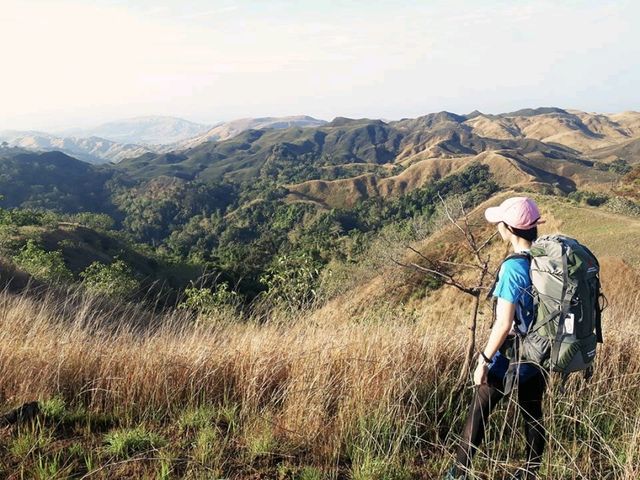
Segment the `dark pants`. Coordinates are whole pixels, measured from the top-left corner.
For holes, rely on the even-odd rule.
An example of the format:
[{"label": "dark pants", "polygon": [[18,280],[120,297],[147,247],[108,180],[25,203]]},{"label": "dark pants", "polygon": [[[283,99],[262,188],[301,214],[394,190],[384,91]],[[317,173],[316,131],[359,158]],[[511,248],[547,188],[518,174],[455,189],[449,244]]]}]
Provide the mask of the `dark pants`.
[{"label": "dark pants", "polygon": [[[545,444],[545,434],[543,424],[542,399],[546,386],[546,380],[544,374],[540,373],[517,385],[517,395],[518,403],[524,419],[524,429],[526,441],[526,449],[527,469],[532,472],[537,471],[540,465]],[[485,429],[489,415],[504,396],[502,389],[502,382],[495,379],[490,376],[487,384],[477,387],[463,430],[461,443],[457,450],[456,459],[459,469],[469,468],[474,452],[484,439]]]}]

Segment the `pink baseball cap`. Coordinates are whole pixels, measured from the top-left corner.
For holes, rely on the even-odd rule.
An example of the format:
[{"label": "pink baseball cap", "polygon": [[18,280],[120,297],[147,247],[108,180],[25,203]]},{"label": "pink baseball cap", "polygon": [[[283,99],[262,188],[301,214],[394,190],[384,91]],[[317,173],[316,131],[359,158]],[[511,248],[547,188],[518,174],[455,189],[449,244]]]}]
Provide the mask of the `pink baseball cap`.
[{"label": "pink baseball cap", "polygon": [[540,218],[540,212],[535,202],[531,199],[527,197],[513,197],[504,201],[499,206],[486,209],[485,214],[486,219],[491,223],[496,223],[503,222],[512,227],[522,230],[527,230],[532,228],[543,222]]}]

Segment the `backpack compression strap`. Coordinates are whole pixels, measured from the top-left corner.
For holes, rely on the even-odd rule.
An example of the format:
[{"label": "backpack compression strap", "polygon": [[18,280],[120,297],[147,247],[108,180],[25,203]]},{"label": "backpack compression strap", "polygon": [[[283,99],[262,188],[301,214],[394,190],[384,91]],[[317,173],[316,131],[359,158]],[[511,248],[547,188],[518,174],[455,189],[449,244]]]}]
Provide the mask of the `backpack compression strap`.
[{"label": "backpack compression strap", "polygon": [[[595,330],[598,343],[603,343],[602,324],[602,312],[608,305],[607,299],[602,292],[600,287],[599,276],[598,278],[598,287],[596,297],[595,325]],[[601,304],[601,299],[603,299],[605,303],[603,307]]]}]

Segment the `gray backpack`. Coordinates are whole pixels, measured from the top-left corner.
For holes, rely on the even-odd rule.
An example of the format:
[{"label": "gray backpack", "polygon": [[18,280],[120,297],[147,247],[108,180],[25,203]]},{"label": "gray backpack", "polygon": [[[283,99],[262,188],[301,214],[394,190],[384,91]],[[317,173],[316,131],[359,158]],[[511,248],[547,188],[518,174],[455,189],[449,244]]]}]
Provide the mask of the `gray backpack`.
[{"label": "gray backpack", "polygon": [[[510,367],[512,375],[517,371],[517,363],[533,363],[547,370],[560,373],[564,383],[571,372],[583,371],[586,379],[591,376],[596,352],[596,345],[603,342],[601,319],[603,297],[599,276],[599,263],[591,251],[574,239],[560,235],[547,235],[539,238],[533,243],[529,254],[534,306],[534,318],[526,334],[519,339],[517,353],[512,360]],[[513,376],[508,383],[513,382]]]}]

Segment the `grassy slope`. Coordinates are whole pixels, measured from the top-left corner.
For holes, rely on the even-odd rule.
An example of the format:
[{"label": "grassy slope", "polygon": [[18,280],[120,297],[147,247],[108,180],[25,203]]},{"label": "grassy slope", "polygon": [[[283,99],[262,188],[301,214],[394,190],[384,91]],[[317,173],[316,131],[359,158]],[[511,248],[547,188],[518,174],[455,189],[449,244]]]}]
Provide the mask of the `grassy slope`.
[{"label": "grassy slope", "polygon": [[[90,478],[243,478],[436,479],[443,473],[460,429],[468,396],[448,402],[462,352],[463,323],[457,315],[465,313],[465,302],[449,291],[428,298],[439,303],[443,322],[425,312],[383,301],[369,283],[367,305],[357,313],[334,307],[292,316],[274,313],[268,322],[238,322],[231,313],[222,312],[197,327],[179,312],[155,319],[164,327],[142,334],[126,325],[140,314],[135,306],[116,314],[85,299],[38,299],[0,294],[0,397],[5,408],[36,398],[44,400],[45,412],[36,425],[6,429],[0,440],[0,475],[42,478],[44,469],[53,477],[90,474]],[[635,326],[640,314],[640,295],[636,293],[612,304],[605,317],[607,337],[593,382],[587,388],[573,382],[564,396],[554,388],[545,405],[549,441],[544,468],[545,479],[607,478],[625,480],[639,478],[638,419],[640,364],[637,360],[640,342]],[[502,407],[493,418],[487,439],[488,449],[481,452],[475,466],[491,478],[502,479],[519,464],[523,440],[518,424]],[[595,217],[616,229],[620,218],[586,208],[571,209],[556,200],[540,197],[549,230],[573,228],[568,222],[579,214],[583,223]],[[446,227],[421,245],[445,250],[448,258],[462,257],[452,243],[454,231]],[[602,257],[621,251],[623,244],[614,238],[600,243],[592,243]],[[116,334],[101,329],[116,319],[121,325]],[[505,250],[497,243],[491,246],[496,257]],[[347,292],[347,296],[362,295],[362,286]],[[636,220],[631,220],[633,238],[638,240]],[[629,285],[629,274],[620,288]]]},{"label": "grassy slope", "polygon": [[381,179],[372,174],[366,174],[346,179],[330,180],[309,180],[298,184],[286,185],[290,192],[287,201],[312,201],[327,207],[349,207],[364,199],[376,196],[388,197],[401,195],[421,186],[433,179],[437,179],[456,172],[472,162],[478,162],[489,166],[498,183],[504,187],[527,186],[534,191],[546,185],[556,184],[565,191],[573,191],[576,187],[600,191],[605,190],[616,180],[616,176],[608,172],[602,172],[582,163],[558,159],[547,158],[542,155],[531,154],[525,155],[507,151],[488,151],[478,155],[453,158],[426,158],[417,161],[397,175]]},{"label": "grassy slope", "polygon": [[198,268],[182,265],[176,265],[163,261],[142,245],[133,245],[114,234],[99,231],[76,224],[62,223],[56,225],[44,226],[26,226],[3,229],[2,249],[0,257],[4,256],[1,261],[5,267],[0,275],[4,282],[14,276],[13,288],[22,289],[29,277],[18,269],[10,259],[28,239],[34,239],[48,251],[61,250],[66,265],[76,277],[93,262],[109,264],[116,258],[123,260],[130,266],[135,275],[141,282],[141,295],[161,292],[169,297],[170,304],[175,298],[176,292],[171,289],[182,289],[190,280],[198,278],[201,272]]},{"label": "grassy slope", "polygon": [[[363,272],[358,266],[349,267],[352,273],[342,273],[354,279],[351,288],[348,292],[333,299],[318,315],[321,316],[336,309],[346,315],[360,314],[369,310],[372,303],[388,303],[396,305],[406,303],[430,321],[437,321],[465,317],[469,311],[471,299],[448,286],[425,296],[425,276],[413,270],[399,267],[392,262],[392,258],[425,264],[420,258],[392,238],[377,247],[376,260],[373,268]],[[640,219],[611,213],[601,208],[578,205],[558,197],[528,193],[538,201],[546,221],[539,230],[540,235],[558,233],[574,237],[588,246],[601,261],[603,285],[606,293],[614,301],[624,296],[624,289],[634,284],[640,290],[640,253],[636,247],[640,237]],[[422,241],[412,244],[414,249],[436,258],[467,260],[461,246],[461,237],[458,230],[449,225],[445,219],[440,221],[444,228]],[[486,207],[496,205],[509,196],[522,194],[515,192],[504,192],[490,199],[471,213],[471,222],[479,227],[478,238],[487,238],[495,229],[487,224],[482,213]],[[496,269],[500,261],[508,252],[506,245],[494,239],[487,252],[492,260],[492,269]],[[487,322],[491,312],[489,303],[482,303],[480,316]],[[621,273],[629,280],[627,287],[618,281]],[[470,279],[473,275],[462,271],[462,278]]]}]

